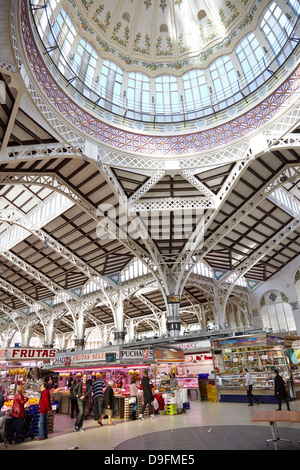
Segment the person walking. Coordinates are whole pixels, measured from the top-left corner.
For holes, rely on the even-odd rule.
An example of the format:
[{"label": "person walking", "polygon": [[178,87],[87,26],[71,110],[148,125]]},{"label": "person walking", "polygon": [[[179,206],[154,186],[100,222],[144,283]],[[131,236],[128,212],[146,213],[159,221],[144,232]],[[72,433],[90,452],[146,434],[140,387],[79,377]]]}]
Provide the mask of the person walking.
[{"label": "person walking", "polygon": [[50,394],[50,393],[47,387],[47,384],[43,383],[41,385],[41,396],[39,406],[40,411],[39,422],[38,426],[39,436],[36,440],[43,440],[48,438],[48,413],[53,410],[52,409]]},{"label": "person walking", "polygon": [[288,412],[290,409],[288,398],[288,395],[283,378],[279,375],[279,372],[276,368],[276,370],[274,370],[275,376],[274,382],[275,388],[275,397],[278,402],[278,407],[276,411],[280,411],[281,409],[281,404],[282,400],[284,400],[286,404]]},{"label": "person walking", "polygon": [[75,431],[83,431],[82,427],[85,414],[85,408],[88,401],[88,399],[91,394],[91,387],[89,382],[87,382],[87,375],[85,372],[82,377],[82,381],[78,382],[74,388],[74,391],[76,395],[77,399],[78,407],[79,411],[75,424]]},{"label": "person walking", "polygon": [[106,416],[108,416],[108,421],[109,419],[108,426],[112,426],[116,425],[112,422],[112,418],[114,413],[114,393],[112,388],[114,384],[114,382],[109,380],[107,388],[105,390],[103,400],[103,412],[101,418],[100,416],[99,424],[102,425],[102,419]]},{"label": "person walking", "polygon": [[247,393],[248,401],[248,406],[253,406],[253,404],[252,400],[253,400],[259,405],[260,402],[259,399],[252,394],[252,390],[253,384],[251,375],[248,370],[248,369],[245,368],[246,375],[245,376]]},{"label": "person walking", "polygon": [[24,385],[17,385],[17,392],[14,398],[11,415],[12,419],[11,430],[9,438],[9,444],[12,444],[13,441],[17,444],[21,442],[22,427],[24,419],[25,411],[24,405],[28,401],[28,397],[24,395]]},{"label": "person walking", "polygon": [[143,394],[144,402],[139,417],[140,419],[144,419],[144,412],[147,405],[148,405],[150,417],[154,418],[153,404],[154,398],[152,391],[152,385],[148,376],[148,372],[146,369],[143,374],[143,379],[142,377],[141,385],[143,390]]},{"label": "person walking", "polygon": [[77,379],[75,378],[72,383],[70,387],[70,391],[71,407],[71,416],[72,420],[74,417],[74,413],[76,413],[76,419],[77,417],[79,412],[77,400],[76,394],[74,391],[74,389],[77,384]]},{"label": "person walking", "polygon": [[103,397],[105,385],[105,383],[102,379],[100,375],[94,382],[92,385],[92,392],[94,404],[93,405],[93,419],[98,422],[99,425],[103,425],[100,419],[102,415],[103,407]]},{"label": "person walking", "polygon": [[132,420],[136,420],[136,414],[138,407],[138,387],[136,383],[136,378],[133,376],[132,375],[130,387],[129,385],[130,393],[129,404],[132,404],[132,411],[131,416],[130,416]]}]

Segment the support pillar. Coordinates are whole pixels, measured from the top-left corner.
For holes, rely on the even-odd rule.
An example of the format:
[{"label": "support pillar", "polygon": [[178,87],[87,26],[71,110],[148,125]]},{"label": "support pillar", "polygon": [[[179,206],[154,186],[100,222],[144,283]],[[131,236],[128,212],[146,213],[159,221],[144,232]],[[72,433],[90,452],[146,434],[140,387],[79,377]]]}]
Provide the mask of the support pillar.
[{"label": "support pillar", "polygon": [[125,339],[124,318],[123,305],[123,301],[122,292],[120,289],[117,294],[117,298],[115,310],[115,334],[114,332],[115,340],[116,344],[120,344],[124,343]]},{"label": "support pillar", "polygon": [[135,337],[135,331],[133,319],[131,319],[129,324],[128,333],[128,342],[132,342]]},{"label": "support pillar", "polygon": [[22,345],[23,347],[27,347],[29,346],[30,338],[29,324],[28,321],[25,327],[24,331],[22,331],[21,335],[22,341]]},{"label": "support pillar", "polygon": [[84,336],[85,328],[84,318],[84,314],[82,306],[81,306],[76,319],[75,322],[76,334],[75,345],[75,349],[78,350],[83,350],[85,345],[85,340]]},{"label": "support pillar", "polygon": [[107,325],[104,325],[102,332],[102,347],[105,347],[107,344]]},{"label": "support pillar", "polygon": [[52,349],[54,342],[54,324],[53,319],[51,316],[49,324],[45,327],[45,347],[51,347]]},{"label": "support pillar", "polygon": [[172,336],[179,336],[180,334],[180,328],[181,324],[179,312],[179,304],[168,304],[167,315],[167,330],[171,337]]}]

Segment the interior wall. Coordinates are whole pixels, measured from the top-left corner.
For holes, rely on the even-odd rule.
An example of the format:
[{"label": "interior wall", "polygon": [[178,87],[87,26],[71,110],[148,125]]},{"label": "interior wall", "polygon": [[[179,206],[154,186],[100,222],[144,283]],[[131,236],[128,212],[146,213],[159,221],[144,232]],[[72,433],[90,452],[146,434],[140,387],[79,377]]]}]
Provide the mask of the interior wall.
[{"label": "interior wall", "polygon": [[293,308],[293,312],[295,320],[297,330],[297,334],[300,335],[300,311],[299,307],[300,303],[300,300],[297,296],[294,281],[294,277],[296,272],[300,267],[300,255],[299,255],[278,273],[273,276],[267,281],[265,281],[262,285],[258,287],[250,293],[250,298],[252,310],[256,310],[260,313],[260,301],[263,295],[267,292],[273,290],[277,290],[282,292],[288,297],[289,303],[297,303],[297,308]]}]

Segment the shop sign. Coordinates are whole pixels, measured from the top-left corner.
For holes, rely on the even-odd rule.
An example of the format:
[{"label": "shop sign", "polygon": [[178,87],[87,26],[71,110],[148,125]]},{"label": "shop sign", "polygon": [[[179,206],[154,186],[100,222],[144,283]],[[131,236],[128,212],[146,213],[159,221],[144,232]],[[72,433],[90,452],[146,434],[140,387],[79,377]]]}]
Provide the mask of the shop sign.
[{"label": "shop sign", "polygon": [[280,345],[284,346],[285,345],[285,341],[284,337],[278,336],[268,335],[266,344],[270,346],[275,345]]},{"label": "shop sign", "polygon": [[[119,358],[119,351],[101,351],[103,352],[86,353],[78,354],[74,354],[70,356],[71,362],[72,364],[76,363],[91,362],[99,362],[101,361],[106,362],[106,354],[113,353],[116,355],[116,360],[120,359]],[[60,356],[55,359],[55,364],[63,363],[64,364],[67,358],[66,356]]]},{"label": "shop sign", "polygon": [[64,364],[66,367],[70,367],[71,365],[71,357],[66,357],[65,360]]},{"label": "shop sign", "polygon": [[0,358],[9,361],[15,360],[22,361],[43,361],[55,358],[56,354],[56,350],[48,348],[47,349],[41,348],[26,348],[18,347],[16,348],[10,348],[0,349]]},{"label": "shop sign", "polygon": [[204,361],[211,361],[212,359],[212,355],[208,353],[203,353],[205,354],[186,355],[185,357],[185,361],[188,363],[198,363]]},{"label": "shop sign", "polygon": [[286,335],[285,338],[285,344],[286,348],[290,348],[295,347],[299,348],[300,346],[300,336],[288,335]]},{"label": "shop sign", "polygon": [[198,342],[181,343],[177,344],[176,342],[176,348],[179,348],[185,350],[197,349],[202,348],[206,348],[210,349],[210,341],[196,341]]},{"label": "shop sign", "polygon": [[184,362],[184,351],[182,350],[156,350],[155,353],[155,359],[157,363],[165,363],[180,362]]},{"label": "shop sign", "polygon": [[143,349],[139,350],[122,350],[122,360],[131,360],[129,359],[138,360],[148,360],[153,359],[153,350],[148,349],[142,350]]},{"label": "shop sign", "polygon": [[240,347],[254,345],[266,341],[266,337],[237,337],[235,338],[230,338],[222,340],[217,340],[212,342],[212,346],[215,347]]}]

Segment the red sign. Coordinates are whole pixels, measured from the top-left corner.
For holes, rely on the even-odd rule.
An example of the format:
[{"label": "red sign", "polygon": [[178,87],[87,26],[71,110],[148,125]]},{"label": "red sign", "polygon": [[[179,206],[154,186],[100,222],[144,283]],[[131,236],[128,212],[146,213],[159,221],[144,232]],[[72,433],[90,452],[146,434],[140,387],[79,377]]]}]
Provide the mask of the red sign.
[{"label": "red sign", "polygon": [[19,347],[21,348],[12,348],[0,349],[0,358],[4,359],[7,361],[16,360],[21,361],[35,361],[39,360],[42,361],[52,359],[56,356],[56,350],[48,348],[49,349],[39,348],[25,348]]}]

